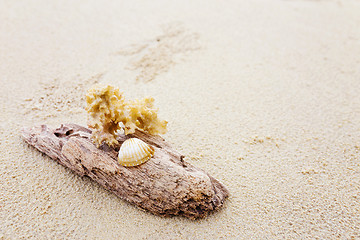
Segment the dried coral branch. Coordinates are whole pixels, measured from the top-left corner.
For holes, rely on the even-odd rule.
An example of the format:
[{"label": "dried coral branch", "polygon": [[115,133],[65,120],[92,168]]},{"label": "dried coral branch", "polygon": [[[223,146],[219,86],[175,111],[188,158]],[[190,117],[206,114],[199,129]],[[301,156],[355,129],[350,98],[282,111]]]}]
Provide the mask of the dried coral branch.
[{"label": "dried coral branch", "polygon": [[86,109],[89,114],[89,120],[88,125],[93,131],[92,138],[98,147],[104,142],[111,146],[118,144],[116,138],[118,130],[122,129],[122,126],[118,123],[123,123],[125,134],[131,134],[135,132],[135,130],[140,130],[154,135],[157,134],[164,134],[166,131],[167,122],[158,118],[157,114],[157,110],[154,106],[154,98],[146,98],[139,100],[130,101],[126,102],[119,89],[109,85],[106,86],[96,85],[88,91],[86,98],[87,105]]},{"label": "dried coral branch", "polygon": [[131,134],[135,132],[135,129],[141,130],[148,133],[153,135],[160,134],[166,134],[166,128],[167,122],[162,120],[158,119],[157,114],[157,110],[154,106],[154,100],[151,96],[150,98],[146,98],[139,100],[129,101],[126,105],[126,111],[129,115],[124,124],[125,126],[125,134]]},{"label": "dried coral branch", "polygon": [[93,130],[92,137],[95,143],[99,146],[104,140],[110,147],[118,143],[116,139],[116,133],[120,128],[119,123],[122,119],[126,118],[125,114],[123,110],[125,105],[124,99],[119,90],[114,88],[110,86],[106,86],[102,87],[98,85],[96,85],[88,91],[86,97],[86,101],[87,105],[86,109],[89,114],[89,118],[88,125]]}]

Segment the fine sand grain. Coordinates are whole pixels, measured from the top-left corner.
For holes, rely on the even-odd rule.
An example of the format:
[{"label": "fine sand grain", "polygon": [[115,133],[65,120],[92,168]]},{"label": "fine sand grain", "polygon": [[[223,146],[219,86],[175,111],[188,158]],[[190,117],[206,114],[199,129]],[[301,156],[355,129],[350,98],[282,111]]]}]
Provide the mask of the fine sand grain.
[{"label": "fine sand grain", "polygon": [[[9,1],[0,1],[0,239],[267,239],[360,239],[360,2],[355,0],[311,1],[306,0],[202,1]],[[84,108],[84,92],[94,83],[112,84],[122,89],[127,99],[153,96],[161,118],[169,120],[169,131],[164,137],[194,165],[203,169],[226,185],[231,194],[222,209],[201,220],[193,221],[179,217],[161,218],[140,210],[118,198],[86,177],[79,177],[24,143],[20,136],[21,127],[45,123],[53,127],[68,122],[86,125],[86,114]]]}]

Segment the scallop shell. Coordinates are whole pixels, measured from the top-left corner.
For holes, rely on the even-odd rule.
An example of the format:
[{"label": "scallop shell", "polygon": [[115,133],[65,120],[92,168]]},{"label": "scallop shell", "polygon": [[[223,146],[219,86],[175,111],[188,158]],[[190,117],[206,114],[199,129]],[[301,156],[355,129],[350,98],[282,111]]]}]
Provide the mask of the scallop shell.
[{"label": "scallop shell", "polygon": [[146,162],[148,160],[153,156],[154,152],[154,148],[149,145],[143,141],[137,138],[130,138],[123,142],[118,155],[118,161],[120,165],[127,166],[136,166]]}]

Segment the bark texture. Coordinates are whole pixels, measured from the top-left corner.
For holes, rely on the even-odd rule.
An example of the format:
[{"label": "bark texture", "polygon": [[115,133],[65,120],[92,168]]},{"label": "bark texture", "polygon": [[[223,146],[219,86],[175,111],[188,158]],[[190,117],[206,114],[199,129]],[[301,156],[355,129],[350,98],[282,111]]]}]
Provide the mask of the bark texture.
[{"label": "bark texture", "polygon": [[[113,148],[103,145],[97,148],[90,139],[91,133],[90,129],[74,124],[63,124],[58,129],[51,129],[44,125],[31,128],[24,128],[21,133],[25,141],[61,164],[69,168],[81,176],[88,176],[123,199],[155,214],[164,216],[179,215],[194,219],[206,216],[209,212],[220,208],[228,194],[228,190],[220,182],[201,170],[185,162],[182,155],[176,151],[159,136],[154,136],[138,131],[131,135],[122,135],[118,138],[120,145]],[[125,167],[117,164],[117,153],[122,143],[129,137],[136,137],[153,146],[155,150],[154,156],[144,164],[133,167]]]}]

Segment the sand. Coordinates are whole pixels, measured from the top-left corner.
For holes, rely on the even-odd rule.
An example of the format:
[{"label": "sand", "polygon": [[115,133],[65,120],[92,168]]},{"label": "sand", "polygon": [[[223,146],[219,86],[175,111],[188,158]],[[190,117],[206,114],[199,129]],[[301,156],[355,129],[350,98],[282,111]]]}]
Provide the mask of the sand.
[{"label": "sand", "polygon": [[[0,239],[273,239],[360,239],[360,2],[353,0],[343,1],[265,0],[243,1],[51,1],[5,1],[0,1],[0,209]],[[19,134],[21,127],[45,123],[53,127],[68,122],[86,125],[86,114],[83,108],[85,90],[96,82],[115,85],[121,88],[128,99],[154,96],[161,117],[169,121],[169,131],[164,137],[192,163],[208,172],[227,186],[231,195],[222,209],[201,220],[194,221],[178,217],[161,218],[140,210],[118,198],[86,177],[79,177],[24,143]]]}]

